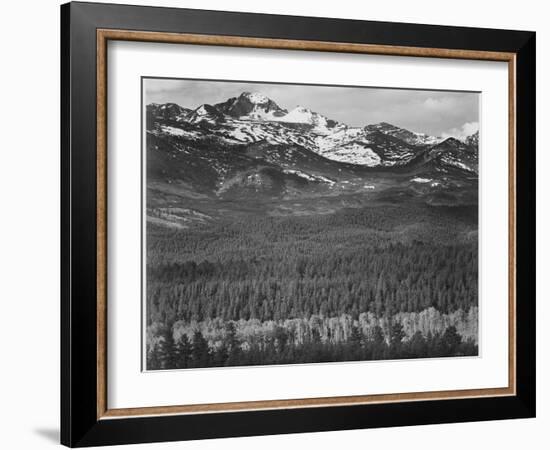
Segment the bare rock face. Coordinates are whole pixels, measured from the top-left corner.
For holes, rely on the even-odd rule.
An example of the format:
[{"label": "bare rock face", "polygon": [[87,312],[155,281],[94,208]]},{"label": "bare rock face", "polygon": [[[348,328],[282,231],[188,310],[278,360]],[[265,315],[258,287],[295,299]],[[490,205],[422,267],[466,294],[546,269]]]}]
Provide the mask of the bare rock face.
[{"label": "bare rock face", "polygon": [[240,96],[231,98],[222,103],[215,104],[215,107],[224,113],[231,117],[236,118],[246,117],[259,118],[271,115],[275,117],[280,117],[286,115],[287,111],[278,106],[274,101],[260,94],[247,92],[243,92]]}]

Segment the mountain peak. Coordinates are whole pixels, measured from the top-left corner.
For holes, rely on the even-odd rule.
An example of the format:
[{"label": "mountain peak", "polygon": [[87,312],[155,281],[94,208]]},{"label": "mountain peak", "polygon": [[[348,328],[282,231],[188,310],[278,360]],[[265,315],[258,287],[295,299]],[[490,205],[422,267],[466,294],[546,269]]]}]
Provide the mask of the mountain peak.
[{"label": "mountain peak", "polygon": [[463,143],[458,139],[456,138],[451,136],[443,140],[440,144],[444,145],[442,144],[457,146],[459,146]]},{"label": "mountain peak", "polygon": [[241,98],[245,98],[246,99],[252,103],[257,104],[263,104],[267,103],[272,100],[269,99],[269,98],[262,94],[258,92],[252,92],[246,91],[242,93],[241,93],[239,97]]},{"label": "mountain peak", "polygon": [[377,123],[368,125],[363,128],[368,132],[373,132],[378,131],[384,133],[390,134],[393,132],[400,131],[404,131],[408,132],[409,131],[402,128],[401,128],[387,122],[379,122]]},{"label": "mountain peak", "polygon": [[479,145],[479,130],[474,133],[466,137],[465,142],[468,145],[472,147],[477,149]]},{"label": "mountain peak", "polygon": [[214,123],[224,117],[224,114],[215,107],[209,104],[203,104],[188,114],[187,121],[191,123],[199,123],[201,122]]},{"label": "mountain peak", "polygon": [[241,93],[238,97],[234,97],[230,98],[224,102],[213,105],[220,111],[234,118],[266,119],[267,120],[277,117],[283,116],[287,111],[281,108],[272,100],[260,93],[256,92],[250,92],[246,91]]},{"label": "mountain peak", "polygon": [[209,104],[204,104],[200,106],[194,111],[199,115],[209,115],[207,114],[219,115],[219,111],[213,106]]},{"label": "mountain peak", "polygon": [[443,140],[432,147],[434,150],[441,151],[441,150],[446,151],[458,151],[463,150],[468,148],[466,143],[454,137],[448,137]]},{"label": "mountain peak", "polygon": [[381,121],[383,122],[373,123],[375,124],[370,124],[364,127],[365,130],[371,132],[375,131],[386,132],[391,132],[395,130],[398,130],[409,131],[402,128],[387,122]]},{"label": "mountain peak", "polygon": [[192,110],[182,107],[175,103],[166,103],[162,104],[156,103],[151,103],[147,105],[147,112],[155,116],[177,121],[182,121]]},{"label": "mountain peak", "polygon": [[339,124],[335,121],[328,118],[308,108],[298,105],[279,120],[291,123],[309,124],[316,128],[319,131],[325,131],[330,128],[333,128]]},{"label": "mountain peak", "polygon": [[[182,109],[182,107],[176,103],[172,102],[168,102],[161,105],[160,106],[161,109],[172,108],[177,108]],[[159,106],[158,105],[160,104],[154,103],[151,104]]]},{"label": "mountain peak", "polygon": [[430,145],[440,142],[440,138],[421,133],[417,133],[386,122],[379,122],[379,123],[368,125],[364,128],[367,133],[380,132],[399,139],[407,143],[407,144],[419,146]]}]

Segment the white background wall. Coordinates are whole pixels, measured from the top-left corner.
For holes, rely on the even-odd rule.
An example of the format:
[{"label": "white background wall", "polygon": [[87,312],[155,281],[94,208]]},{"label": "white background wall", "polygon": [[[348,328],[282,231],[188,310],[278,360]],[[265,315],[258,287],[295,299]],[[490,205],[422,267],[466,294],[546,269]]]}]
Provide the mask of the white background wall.
[{"label": "white background wall", "polygon": [[[59,414],[59,101],[59,0],[28,0],[4,2],[0,30],[1,62],[0,120],[2,135],[0,142],[0,275],[1,291],[0,364],[0,449],[40,449],[57,445]],[[429,449],[497,448],[501,450],[522,448],[537,449],[548,448],[550,441],[550,388],[548,382],[550,363],[550,327],[543,325],[549,314],[549,287],[545,282],[550,270],[550,264],[544,253],[550,249],[547,230],[550,226],[547,196],[550,192],[550,177],[544,170],[550,163],[550,150],[545,136],[550,118],[548,111],[549,87],[550,31],[545,3],[537,0],[486,2],[471,0],[452,2],[433,0],[390,0],[373,2],[346,0],[329,1],[279,0],[268,2],[242,0],[132,1],[136,4],[362,19],[533,30],[537,32],[537,127],[539,131],[537,142],[537,218],[538,390],[538,415],[537,419],[369,430],[147,445],[134,448],[236,449],[323,448],[351,447]]]}]

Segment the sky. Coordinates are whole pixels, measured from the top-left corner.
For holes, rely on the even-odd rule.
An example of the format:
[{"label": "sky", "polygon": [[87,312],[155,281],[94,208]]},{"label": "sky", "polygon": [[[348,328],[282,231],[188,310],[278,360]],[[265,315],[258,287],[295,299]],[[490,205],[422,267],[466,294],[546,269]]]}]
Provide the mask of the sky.
[{"label": "sky", "polygon": [[184,107],[193,109],[205,103],[211,104],[220,103],[245,91],[261,93],[274,101],[282,108],[290,110],[299,105],[308,108],[329,118],[353,126],[362,127],[369,124],[387,122],[414,131],[442,137],[453,136],[459,138],[465,137],[478,130],[479,116],[479,93],[464,92],[377,88],[279,84],[221,81],[169,79],[144,79],[145,103],[163,103],[172,102]]}]

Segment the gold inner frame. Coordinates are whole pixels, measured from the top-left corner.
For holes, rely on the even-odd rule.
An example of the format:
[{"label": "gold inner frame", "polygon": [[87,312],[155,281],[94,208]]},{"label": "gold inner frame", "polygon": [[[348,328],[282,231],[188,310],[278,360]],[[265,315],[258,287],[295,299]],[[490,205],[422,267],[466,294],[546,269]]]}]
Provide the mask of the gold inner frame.
[{"label": "gold inner frame", "polygon": [[[515,137],[516,121],[516,54],[512,53],[436,48],[428,48],[349,43],[258,38],[231,36],[165,33],[108,29],[97,29],[97,236],[97,419],[110,419],[133,416],[145,416],[206,413],[335,406],[429,400],[438,400],[483,397],[512,396],[516,394],[516,175],[515,163],[516,147]],[[509,149],[509,229],[508,233],[509,257],[509,325],[508,387],[494,388],[366,395],[239,402],[109,409],[107,403],[107,189],[107,46],[109,40],[243,47],[387,55],[398,56],[483,60],[507,62],[509,78],[509,114],[508,127]]]}]

